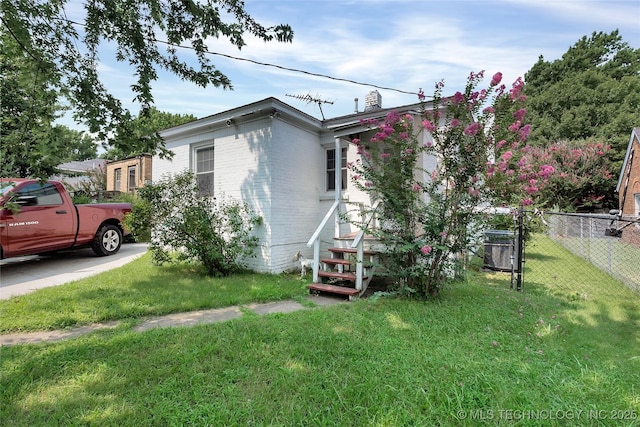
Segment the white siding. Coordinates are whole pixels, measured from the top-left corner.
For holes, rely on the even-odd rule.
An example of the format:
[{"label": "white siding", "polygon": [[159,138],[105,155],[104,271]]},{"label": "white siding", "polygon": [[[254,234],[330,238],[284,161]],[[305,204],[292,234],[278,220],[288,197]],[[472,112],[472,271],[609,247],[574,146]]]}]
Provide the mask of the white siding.
[{"label": "white siding", "polygon": [[320,195],[324,190],[324,151],[320,145],[318,134],[282,121],[274,121],[273,133],[274,131],[272,165],[270,172],[272,193],[271,240],[271,271],[282,271],[292,269],[295,265],[293,258],[294,254],[299,251],[307,258],[312,257],[312,250],[306,244],[325,213],[320,213]]},{"label": "white siding", "polygon": [[[277,273],[296,267],[293,257],[299,250],[306,258],[312,258],[313,249],[305,246],[335,199],[335,191],[326,191],[326,148],[336,148],[332,131],[321,132],[321,123],[277,101],[267,100],[199,120],[164,132],[166,147],[174,153],[172,161],[154,156],[152,180],[157,182],[161,177],[193,169],[193,148],[210,144],[214,145],[214,190],[216,198],[229,197],[247,202],[264,220],[264,228],[259,232],[260,244],[256,258],[250,260],[249,267],[257,271]],[[358,190],[352,185],[350,172],[340,208],[351,212],[359,218],[359,204],[370,204],[369,195]],[[323,231],[320,240],[323,251],[334,244],[334,223],[332,218]],[[348,144],[347,162],[355,162],[359,157],[356,146]],[[344,222],[340,227],[340,235],[357,231],[353,225]],[[345,121],[353,121],[354,132],[361,132],[359,122],[346,117]],[[231,120],[232,125],[226,126],[227,120]]]},{"label": "white siding", "polygon": [[264,118],[172,141],[166,139],[166,147],[175,153],[172,161],[153,157],[153,180],[157,181],[168,173],[173,174],[191,168],[191,158],[193,146],[214,142],[214,178],[215,196],[245,201],[264,219],[264,225],[259,234],[260,244],[256,258],[249,260],[249,267],[257,271],[277,273],[294,268],[293,256],[298,250],[310,258],[312,250],[305,246],[324,213],[319,213],[320,192],[324,190],[324,150],[320,147],[318,135],[282,120]]}]

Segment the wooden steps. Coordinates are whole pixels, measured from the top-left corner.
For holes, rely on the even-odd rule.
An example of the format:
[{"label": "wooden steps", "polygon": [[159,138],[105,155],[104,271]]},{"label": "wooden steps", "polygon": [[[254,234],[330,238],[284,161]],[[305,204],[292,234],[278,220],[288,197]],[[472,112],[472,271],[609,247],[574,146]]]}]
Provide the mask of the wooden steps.
[{"label": "wooden steps", "polygon": [[357,249],[348,247],[332,247],[328,249],[331,256],[330,258],[320,258],[320,269],[317,273],[317,283],[313,283],[307,286],[310,292],[322,292],[349,296],[349,301],[363,294],[370,279],[369,275],[374,264],[373,260],[377,256],[376,252],[368,250],[363,251],[364,258],[363,263],[364,270],[361,285],[357,286],[356,261]]},{"label": "wooden steps", "polygon": [[[328,249],[328,250],[333,253],[340,254],[348,253],[349,254],[355,254],[357,253],[357,249],[353,248],[348,248],[332,247]],[[369,256],[377,254],[375,253],[377,252],[367,250],[363,250],[363,254]]]},{"label": "wooden steps", "polygon": [[319,262],[332,265],[351,265],[350,261],[346,259],[336,258],[323,258],[319,260],[321,261]]},{"label": "wooden steps", "polygon": [[311,291],[320,292],[324,292],[348,296],[350,301],[351,300],[359,295],[360,291],[354,288],[321,283],[312,283],[306,287]]},{"label": "wooden steps", "polygon": [[[347,272],[325,271],[319,271],[318,274],[319,277],[325,277],[330,279],[346,281],[351,281],[355,282],[356,278],[356,274],[351,272]],[[363,275],[363,280],[365,280],[369,277]]]}]

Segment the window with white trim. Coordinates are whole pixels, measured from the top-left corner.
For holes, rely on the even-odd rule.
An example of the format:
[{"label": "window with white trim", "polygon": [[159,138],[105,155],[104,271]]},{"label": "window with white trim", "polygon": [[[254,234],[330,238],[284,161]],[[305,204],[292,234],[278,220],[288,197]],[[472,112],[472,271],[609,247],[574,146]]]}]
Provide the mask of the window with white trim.
[{"label": "window with white trim", "polygon": [[[336,166],[336,149],[326,149],[326,185],[327,191],[335,191]],[[342,190],[346,190],[347,186],[347,147],[342,147],[341,152],[341,167],[342,181],[341,186]]]},{"label": "window with white trim", "polygon": [[[636,218],[639,218],[640,216],[640,193],[636,193],[635,195],[634,193],[635,207],[635,214]],[[636,222],[636,227],[640,228],[640,222]]]},{"label": "window with white trim", "polygon": [[214,149],[213,145],[209,145],[195,149],[195,174],[198,182],[199,194],[204,195],[213,196],[214,192]]}]

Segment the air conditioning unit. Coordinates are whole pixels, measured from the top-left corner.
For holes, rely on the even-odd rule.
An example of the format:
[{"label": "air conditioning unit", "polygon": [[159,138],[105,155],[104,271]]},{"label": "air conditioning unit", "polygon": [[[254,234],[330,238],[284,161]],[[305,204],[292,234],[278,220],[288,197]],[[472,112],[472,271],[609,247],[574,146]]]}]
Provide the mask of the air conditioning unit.
[{"label": "air conditioning unit", "polygon": [[484,257],[483,268],[496,271],[512,271],[512,266],[517,266],[517,252],[516,248],[517,244],[515,237],[515,232],[508,230],[487,230],[484,234]]}]

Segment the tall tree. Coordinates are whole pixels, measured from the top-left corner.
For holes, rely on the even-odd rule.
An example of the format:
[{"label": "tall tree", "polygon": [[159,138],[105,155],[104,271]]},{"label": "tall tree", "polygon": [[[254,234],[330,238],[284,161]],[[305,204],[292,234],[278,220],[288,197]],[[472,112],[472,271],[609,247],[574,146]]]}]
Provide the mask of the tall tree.
[{"label": "tall tree", "polygon": [[85,160],[97,157],[97,147],[93,139],[82,133],[54,123],[65,109],[58,103],[59,93],[49,84],[56,78],[56,72],[46,64],[33,61],[17,44],[14,39],[3,32],[0,36],[0,74],[2,78],[0,82],[0,103],[2,113],[0,131],[0,175],[6,177],[22,177],[33,176],[46,177],[56,172],[56,165],[70,160]]},{"label": "tall tree", "polygon": [[[203,87],[211,86],[232,89],[231,80],[212,65],[207,54],[207,39],[223,37],[240,49],[244,46],[246,32],[264,41],[290,42],[294,36],[291,27],[285,24],[268,27],[261,25],[248,14],[242,0],[212,0],[205,2],[190,0],[88,0],[82,3],[85,15],[83,22],[74,22],[66,17],[70,0],[1,0],[3,35],[11,37],[20,49],[21,55],[47,72],[46,77],[49,89],[54,93],[63,94],[74,111],[74,117],[102,140],[108,140],[116,147],[125,149],[126,140],[113,140],[113,135],[126,133],[134,117],[103,84],[98,73],[99,51],[102,43],[116,45],[116,60],[130,64],[137,79],[131,87],[135,100],[141,107],[140,114],[146,115],[153,104],[152,84],[158,79],[158,70],[166,70],[185,80]],[[179,46],[184,46],[194,51],[197,64],[193,66],[179,55]],[[34,164],[47,161],[41,152],[34,151],[29,153]],[[156,138],[151,145],[163,153],[164,145]]]},{"label": "tall tree", "polygon": [[133,120],[130,125],[130,131],[125,133],[120,133],[114,138],[120,142],[114,148],[104,147],[108,150],[100,156],[110,160],[117,160],[142,154],[154,152],[153,143],[158,136],[159,131],[192,121],[197,120],[197,117],[189,114],[175,114],[159,111],[153,106],[146,115],[140,115]]},{"label": "tall tree", "polygon": [[77,160],[81,161],[85,160],[94,159],[98,156],[97,151],[98,146],[95,140],[85,132],[78,131],[63,125],[56,125],[52,127],[51,134],[48,142],[51,147],[55,147],[61,162]]},{"label": "tall tree", "polygon": [[51,131],[51,123],[56,119],[60,106],[56,104],[58,93],[48,86],[48,82],[55,79],[55,73],[47,64],[34,61],[25,53],[13,39],[3,32],[0,36],[0,103],[2,113],[0,131],[0,175],[5,177],[12,176],[20,177],[34,175],[46,176],[53,172],[58,159],[52,153],[47,144]]},{"label": "tall tree", "polygon": [[630,130],[638,125],[640,106],[640,49],[629,46],[616,30],[611,33],[594,32],[591,37],[583,37],[559,59],[552,62],[544,61],[542,55],[526,75],[524,93],[527,97],[526,108],[532,131],[529,140],[532,144],[543,145],[564,140],[574,141],[594,138],[612,147],[611,159],[615,164],[622,160],[628,141]]}]

